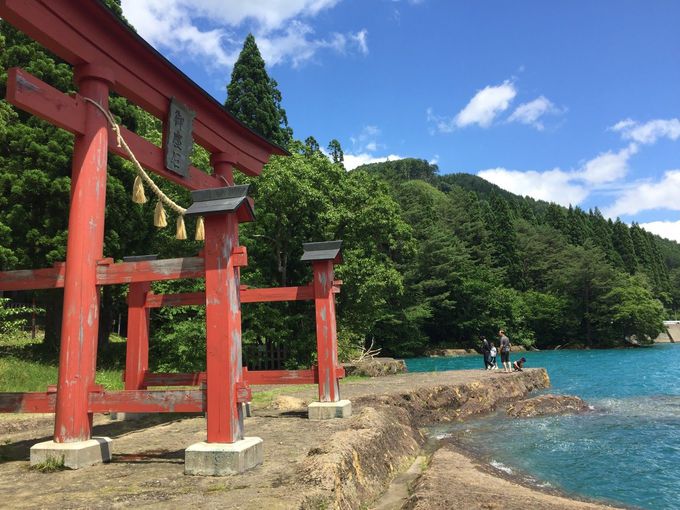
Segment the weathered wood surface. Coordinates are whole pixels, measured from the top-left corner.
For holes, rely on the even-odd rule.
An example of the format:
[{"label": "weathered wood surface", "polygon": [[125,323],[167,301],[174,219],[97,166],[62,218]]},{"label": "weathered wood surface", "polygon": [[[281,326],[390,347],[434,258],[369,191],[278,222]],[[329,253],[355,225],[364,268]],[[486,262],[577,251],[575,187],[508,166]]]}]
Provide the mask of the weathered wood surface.
[{"label": "weathered wood surface", "polygon": [[[240,293],[241,303],[253,303],[286,301],[307,300],[311,300],[314,298],[313,291],[313,287],[308,286],[292,287],[281,287],[256,289],[240,286]],[[200,292],[169,294],[155,294],[151,293],[147,294],[145,306],[148,308],[156,308],[170,306],[200,306],[205,305],[205,292]]]},{"label": "weathered wood surface", "polygon": [[[149,413],[164,412],[203,412],[205,408],[205,392],[201,390],[176,390],[154,391],[139,390],[132,391],[92,392],[88,393],[88,412],[145,412]],[[48,413],[55,412],[57,392],[32,392],[30,393],[0,393],[0,412],[13,413]]]},{"label": "weathered wood surface", "polygon": [[[291,384],[314,384],[318,382],[318,369],[314,367],[310,369],[290,370],[269,370],[251,371],[244,367],[243,371],[244,387],[248,385]],[[152,387],[155,386],[201,386],[206,380],[206,372],[197,372],[195,373],[145,373],[143,380],[144,386]],[[345,371],[344,367],[336,367],[336,377],[341,378],[345,376]]]},{"label": "weathered wood surface", "polygon": [[[204,263],[201,257],[187,257],[182,258],[109,264],[98,265],[96,280],[98,285],[105,285],[131,283],[189,278],[202,278],[204,274]],[[29,270],[21,270],[0,272],[0,290],[21,290],[59,288],[64,286],[65,269],[63,264],[59,264],[52,268]]]},{"label": "weathered wood surface", "polygon": [[97,281],[98,285],[104,285],[139,282],[169,280],[187,278],[202,278],[204,274],[204,259],[199,257],[185,257],[181,258],[119,263],[98,267]]},{"label": "weathered wood surface", "polygon": [[[12,68],[8,71],[6,100],[15,106],[74,134],[80,135],[84,134],[84,115],[86,103],[80,94],[69,96],[54,88],[22,69]],[[157,174],[166,179],[192,190],[221,187],[223,182],[190,165],[186,178],[165,169],[162,149],[121,125],[121,134],[142,167]],[[114,131],[109,128],[109,151],[126,159],[130,159],[129,154],[118,144]]]}]

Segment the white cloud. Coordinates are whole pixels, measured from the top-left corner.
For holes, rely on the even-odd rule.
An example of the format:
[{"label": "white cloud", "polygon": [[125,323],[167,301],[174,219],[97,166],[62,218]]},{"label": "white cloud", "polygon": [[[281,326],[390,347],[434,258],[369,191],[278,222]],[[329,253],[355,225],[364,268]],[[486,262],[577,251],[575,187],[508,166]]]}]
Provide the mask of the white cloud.
[{"label": "white cloud", "polygon": [[378,141],[381,134],[380,128],[374,125],[365,125],[358,134],[350,137],[351,147],[351,152],[344,152],[344,165],[346,170],[351,170],[363,164],[375,163],[403,159],[402,156],[391,154],[384,156],[377,156],[373,153],[380,150],[384,150],[385,146]]},{"label": "white cloud", "polygon": [[235,60],[237,54],[230,54],[223,46],[223,41],[228,38],[227,30],[221,29],[201,30],[191,24],[188,16],[179,2],[160,0],[123,0],[122,4],[125,16],[145,39],[153,46],[158,47],[163,46],[172,50],[174,47],[177,53],[185,53],[191,56],[202,56],[219,65],[231,65]]},{"label": "white cloud", "polygon": [[248,1],[238,0],[122,0],[122,5],[126,16],[134,24],[133,20],[128,17],[128,11],[132,10],[135,5],[142,9],[152,5],[155,9],[177,9],[192,14],[192,18],[201,18],[208,19],[231,26],[238,26],[247,22],[253,22],[268,31],[279,29],[289,20],[300,17],[314,17],[320,12],[334,7],[341,0],[252,0]]},{"label": "white cloud", "polygon": [[358,153],[374,152],[384,147],[378,143],[378,138],[382,131],[377,126],[371,125],[365,125],[358,135],[354,135],[350,137],[353,152]]},{"label": "white cloud", "polygon": [[431,135],[436,131],[443,133],[449,133],[455,130],[455,118],[449,118],[440,116],[434,113],[433,109],[429,106],[426,111],[427,121],[435,125],[435,129],[431,130]]},{"label": "white cloud", "polygon": [[646,230],[667,239],[669,239],[680,243],[680,221],[653,221],[655,222],[641,223],[640,226]]},{"label": "white cloud", "polygon": [[495,168],[477,172],[479,176],[513,193],[523,196],[527,195],[537,199],[553,202],[566,206],[570,204],[578,204],[588,196],[589,192],[587,188],[581,184],[575,182],[575,174],[556,169],[541,172],[537,171],[524,171],[510,170],[503,168]]},{"label": "white cloud", "polygon": [[507,122],[517,122],[533,126],[540,131],[544,130],[544,126],[540,118],[548,114],[557,114],[562,112],[548,99],[542,95],[532,101],[519,105],[509,117]]},{"label": "white cloud", "polygon": [[680,119],[676,118],[670,119],[657,119],[649,121],[645,123],[640,123],[631,119],[626,119],[614,125],[610,129],[621,133],[623,138],[631,140],[643,144],[653,144],[660,138],[667,138],[671,140],[677,140],[680,136]]},{"label": "white cloud", "polygon": [[364,164],[375,163],[404,159],[402,156],[392,154],[385,156],[379,156],[377,157],[367,153],[353,154],[344,153],[344,168],[349,171]]},{"label": "white cloud", "polygon": [[632,215],[647,210],[661,209],[672,210],[680,210],[680,200],[677,199],[680,194],[680,170],[670,170],[665,173],[663,178],[657,182],[644,182],[630,188],[624,190],[612,205],[605,209],[604,214],[610,217],[615,217],[623,215]]},{"label": "white cloud", "polygon": [[331,33],[324,37],[316,37],[313,28],[304,20],[314,17],[320,12],[334,7],[340,0],[253,0],[246,2],[239,0],[122,0],[123,14],[150,44],[180,57],[186,56],[202,58],[213,67],[230,67],[235,61],[241,49],[243,39],[248,30],[253,31],[263,57],[269,66],[288,63],[295,67],[313,58],[323,49],[342,53],[356,51],[364,55],[368,53],[367,30],[361,30],[355,33]]},{"label": "white cloud", "polygon": [[367,37],[368,33],[366,29],[364,29],[353,35],[351,35],[351,39],[356,42],[362,54],[367,55],[369,51],[368,48]]},{"label": "white cloud", "polygon": [[464,108],[457,114],[454,120],[457,127],[464,127],[469,125],[476,124],[482,127],[489,127],[497,115],[507,109],[517,93],[513,83],[507,80],[503,84],[496,86],[488,86],[477,92]]},{"label": "white cloud", "polygon": [[428,122],[434,125],[433,132],[450,133],[456,129],[475,124],[486,129],[491,125],[498,115],[508,109],[510,104],[517,94],[517,90],[511,81],[507,80],[500,85],[494,86],[487,86],[476,93],[459,113],[453,117],[442,116],[435,114],[433,108],[427,108],[426,113]]},{"label": "white cloud", "polygon": [[631,143],[629,146],[615,153],[608,151],[599,155],[591,160],[587,161],[578,175],[580,177],[588,183],[594,185],[607,183],[615,181],[625,177],[628,171],[628,161],[631,156],[638,152],[637,144]]},{"label": "white cloud", "polygon": [[[530,196],[536,199],[557,203],[561,205],[576,205],[582,202],[595,190],[601,191],[603,187],[608,189],[627,175],[628,167],[628,159],[638,151],[636,144],[633,143],[617,152],[605,152],[587,161],[578,169],[566,171],[558,168],[545,171],[530,171],[510,170],[502,167],[478,171],[479,176],[513,193],[524,196]],[[623,193],[628,191],[625,187]]]}]

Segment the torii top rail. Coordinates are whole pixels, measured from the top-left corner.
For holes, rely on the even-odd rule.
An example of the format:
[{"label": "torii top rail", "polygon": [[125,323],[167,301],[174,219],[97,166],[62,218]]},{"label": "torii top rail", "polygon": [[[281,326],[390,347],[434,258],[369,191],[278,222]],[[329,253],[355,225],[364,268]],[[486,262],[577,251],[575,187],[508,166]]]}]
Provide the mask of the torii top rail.
[{"label": "torii top rail", "polygon": [[[55,409],[54,442],[84,441],[91,437],[93,411],[207,411],[207,442],[231,443],[243,438],[243,419],[239,402],[248,396],[241,366],[241,324],[239,268],[247,263],[245,249],[238,244],[238,221],[252,221],[252,203],[246,198],[234,209],[215,209],[205,217],[205,247],[202,257],[116,263],[104,257],[103,246],[107,151],[127,157],[115,142],[104,114],[90,100],[107,110],[109,94],[113,90],[160,119],[166,120],[173,99],[195,112],[192,137],[211,154],[214,177],[190,166],[185,176],[165,169],[163,150],[123,127],[122,135],[144,168],[191,190],[205,190],[233,184],[233,168],[250,175],[258,175],[271,155],[286,152],[246,128],[96,0],[0,0],[0,16],[73,66],[78,93],[70,97],[20,69],[8,70],[7,101],[75,135],[66,261],[52,268],[0,273],[0,289],[65,288],[58,382],[55,393],[2,395],[2,407],[16,410]],[[94,384],[95,378],[100,285],[123,283],[149,285],[149,281],[189,277],[204,277],[207,335],[205,390],[156,392],[133,388],[126,382],[127,392],[105,392]],[[314,266],[324,270],[314,285],[314,299],[317,305],[317,338],[332,355],[318,373],[328,374],[329,398],[335,402],[337,395],[333,269],[332,261],[316,261]],[[132,304],[148,297],[148,288],[140,295],[139,288],[129,296]],[[144,342],[135,345],[137,360],[144,358]],[[148,324],[148,305],[141,307]],[[143,381],[136,380],[136,388],[145,388]],[[144,320],[144,315],[138,315],[137,328]]]}]

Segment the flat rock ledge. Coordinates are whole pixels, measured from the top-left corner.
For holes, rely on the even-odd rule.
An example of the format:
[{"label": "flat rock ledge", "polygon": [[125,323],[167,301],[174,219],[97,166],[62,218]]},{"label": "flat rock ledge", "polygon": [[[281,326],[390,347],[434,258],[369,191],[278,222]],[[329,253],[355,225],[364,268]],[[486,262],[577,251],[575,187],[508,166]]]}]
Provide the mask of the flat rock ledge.
[{"label": "flat rock ledge", "polygon": [[[520,373],[488,376],[482,373],[471,382],[455,384],[432,384],[405,391],[394,391],[381,395],[368,395],[352,399],[354,404],[361,412],[350,420],[346,429],[335,433],[320,447],[310,449],[299,481],[312,489],[311,493],[307,492],[300,509],[330,508],[345,509],[364,508],[385,491],[391,480],[408,466],[419,452],[425,441],[419,427],[439,422],[449,422],[492,411],[500,405],[526,396],[530,391],[549,387],[549,379],[545,369],[532,369]],[[442,379],[433,374],[432,380]]]},{"label": "flat rock ledge", "polygon": [[557,415],[583,413],[590,409],[587,403],[580,398],[575,396],[546,394],[512,403],[506,406],[506,412],[509,416],[523,418]]}]

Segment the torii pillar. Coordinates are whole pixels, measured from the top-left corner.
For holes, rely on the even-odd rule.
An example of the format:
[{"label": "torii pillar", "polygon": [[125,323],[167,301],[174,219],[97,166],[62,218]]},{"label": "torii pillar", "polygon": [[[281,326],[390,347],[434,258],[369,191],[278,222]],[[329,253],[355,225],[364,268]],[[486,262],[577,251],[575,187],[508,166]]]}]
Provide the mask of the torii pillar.
[{"label": "torii pillar", "polygon": [[215,476],[239,473],[261,464],[264,458],[262,438],[243,436],[243,412],[239,400],[239,391],[243,386],[241,346],[241,320],[239,267],[246,265],[246,253],[243,247],[238,246],[238,221],[252,221],[254,217],[251,200],[247,197],[248,185],[241,185],[192,192],[193,204],[186,211],[186,216],[203,216],[205,224],[204,258],[205,262],[206,336],[206,402],[207,440],[192,445],[185,450],[185,473],[192,475],[210,475]]},{"label": "torii pillar", "polygon": [[341,252],[342,240],[332,241],[309,243],[303,243],[303,255],[300,260],[312,262],[313,268],[313,283],[316,318],[316,323],[319,401],[311,403],[308,407],[308,416],[310,420],[322,420],[336,418],[346,418],[351,416],[351,401],[340,398],[338,373],[337,332],[334,287],[334,264],[342,262]]},{"label": "torii pillar", "polygon": [[[108,133],[107,118],[93,105],[88,103],[84,113],[84,133],[76,137],[74,145],[71,182],[71,194],[64,285],[64,298],[56,404],[54,437],[52,441],[35,444],[30,451],[31,464],[37,464],[51,458],[63,458],[64,465],[75,469],[111,459],[111,440],[107,438],[92,438],[92,413],[88,413],[89,395],[95,382],[99,312],[99,288],[96,284],[97,263],[103,258],[104,225],[107,171]],[[75,79],[81,95],[99,103],[104,109],[108,109],[109,88],[114,82],[113,73],[106,67],[90,64],[75,67]]]}]

